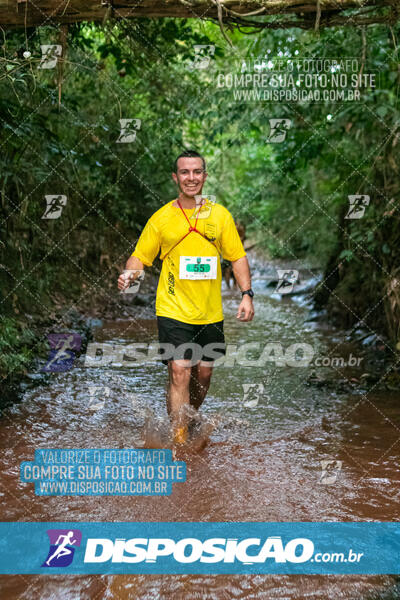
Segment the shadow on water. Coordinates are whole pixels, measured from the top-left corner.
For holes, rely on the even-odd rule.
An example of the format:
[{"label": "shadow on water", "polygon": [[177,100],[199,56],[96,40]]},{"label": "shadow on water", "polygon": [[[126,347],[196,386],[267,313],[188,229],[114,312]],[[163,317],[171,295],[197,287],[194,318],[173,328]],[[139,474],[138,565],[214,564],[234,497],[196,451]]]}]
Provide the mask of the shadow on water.
[{"label": "shadow on water", "polygon": [[[169,447],[172,440],[165,405],[166,367],[152,364],[84,367],[84,356],[70,372],[53,374],[51,385],[28,390],[20,403],[6,409],[0,423],[2,521],[55,521],[397,521],[400,496],[398,461],[399,432],[398,397],[395,392],[344,391],[309,385],[313,376],[359,377],[363,367],[292,367],[280,364],[278,347],[262,367],[253,362],[267,343],[280,343],[285,351],[294,343],[308,343],[320,356],[357,356],[357,348],[348,345],[342,332],[306,322],[306,308],[291,299],[274,296],[261,278],[256,282],[256,317],[252,325],[236,321],[238,293],[224,291],[225,332],[228,344],[254,343],[240,365],[215,367],[209,394],[201,410],[200,425],[187,444],[177,451],[176,457],[187,462],[187,482],[174,485],[170,497],[35,497],[32,485],[19,482],[19,461],[32,460],[35,448],[100,448]],[[2,598],[75,599],[175,598],[300,599],[387,600],[400,597],[394,576],[241,576],[159,576],[30,577],[2,576],[1,581]],[[120,345],[157,341],[156,320],[112,321],[96,332],[96,341]],[[334,461],[335,469],[327,478],[322,461]]]}]

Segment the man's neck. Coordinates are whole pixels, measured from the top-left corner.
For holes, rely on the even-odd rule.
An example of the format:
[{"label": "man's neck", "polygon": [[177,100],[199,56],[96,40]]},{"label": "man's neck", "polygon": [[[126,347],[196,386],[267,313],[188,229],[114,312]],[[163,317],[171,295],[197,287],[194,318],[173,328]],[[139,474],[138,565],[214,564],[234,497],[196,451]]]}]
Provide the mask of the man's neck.
[{"label": "man's neck", "polygon": [[[196,201],[195,197],[188,196],[185,194],[181,192],[178,197],[180,203],[182,207],[182,208],[191,209],[195,207],[196,205]],[[178,205],[177,201],[175,201],[174,205],[178,206]]]}]

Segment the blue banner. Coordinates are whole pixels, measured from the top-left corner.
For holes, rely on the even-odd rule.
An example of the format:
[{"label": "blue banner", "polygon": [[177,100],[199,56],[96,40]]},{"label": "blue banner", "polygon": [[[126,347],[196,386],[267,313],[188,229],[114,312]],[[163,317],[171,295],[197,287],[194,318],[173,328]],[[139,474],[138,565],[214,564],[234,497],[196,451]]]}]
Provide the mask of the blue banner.
[{"label": "blue banner", "polygon": [[400,574],[400,524],[396,522],[339,523],[297,522],[287,523],[247,522],[123,522],[119,523],[57,522],[38,523],[4,522],[0,524],[0,574],[7,574],[253,574],[260,573],[283,574]]}]

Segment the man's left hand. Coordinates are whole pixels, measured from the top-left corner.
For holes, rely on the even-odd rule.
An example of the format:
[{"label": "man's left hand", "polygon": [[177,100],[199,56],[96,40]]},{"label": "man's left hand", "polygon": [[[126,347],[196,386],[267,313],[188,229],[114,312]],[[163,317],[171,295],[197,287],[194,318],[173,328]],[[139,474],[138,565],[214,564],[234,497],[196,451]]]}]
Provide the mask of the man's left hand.
[{"label": "man's left hand", "polygon": [[240,321],[251,321],[253,318],[255,313],[254,312],[253,301],[251,297],[247,295],[244,295],[240,304],[238,308],[237,317]]}]

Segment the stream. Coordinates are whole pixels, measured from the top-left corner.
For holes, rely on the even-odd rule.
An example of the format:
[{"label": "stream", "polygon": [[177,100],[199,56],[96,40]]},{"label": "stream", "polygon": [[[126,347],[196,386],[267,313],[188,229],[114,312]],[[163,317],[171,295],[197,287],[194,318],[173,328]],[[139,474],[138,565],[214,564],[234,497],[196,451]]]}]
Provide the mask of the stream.
[{"label": "stream", "polygon": [[[52,374],[51,385],[27,390],[22,401],[7,408],[0,419],[0,475],[1,521],[397,521],[400,502],[398,458],[400,428],[397,393],[342,389],[313,384],[313,380],[344,377],[358,380],[363,371],[363,360],[352,366],[291,366],[279,364],[280,351],[278,345],[262,366],[239,364],[216,366],[209,391],[201,411],[203,422],[211,432],[203,449],[182,448],[180,458],[187,461],[187,482],[174,484],[172,496],[150,497],[35,497],[32,485],[19,482],[19,462],[33,459],[36,448],[135,448],[148,444],[148,436],[159,437],[166,429],[165,384],[168,369],[160,363],[85,367],[85,356],[79,357],[70,371]],[[394,577],[369,575],[303,575],[208,575],[45,576],[1,576],[0,589],[4,598],[82,600],[143,598],[272,599],[287,600],[397,598]],[[253,283],[256,316],[252,323],[239,323],[235,317],[240,295],[236,290],[227,290],[223,282],[224,328],[227,343],[239,346],[255,341],[260,349],[250,350],[246,356],[256,359],[266,344],[279,344],[284,355],[292,344],[309,344],[317,357],[361,357],[360,348],[346,340],[345,332],[307,319],[308,310],[301,296],[278,295],[267,283],[268,268],[256,268]],[[106,321],[93,332],[95,341],[118,346],[157,340],[156,319],[135,319]],[[327,474],[320,462],[329,460],[334,473]]]}]

